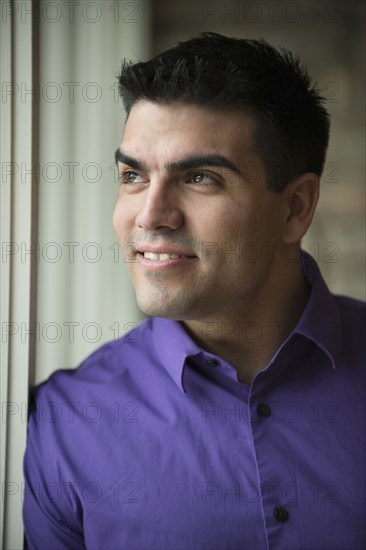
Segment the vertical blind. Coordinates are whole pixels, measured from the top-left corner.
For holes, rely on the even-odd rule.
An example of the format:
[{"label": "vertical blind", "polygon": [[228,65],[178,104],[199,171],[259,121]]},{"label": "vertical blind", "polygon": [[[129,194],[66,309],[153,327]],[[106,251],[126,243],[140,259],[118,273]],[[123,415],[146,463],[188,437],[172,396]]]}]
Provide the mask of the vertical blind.
[{"label": "vertical blind", "polygon": [[2,251],[1,274],[1,476],[2,482],[1,537],[3,549],[21,549],[23,545],[22,516],[23,485],[22,462],[25,449],[29,387],[44,380],[56,369],[76,367],[89,354],[104,342],[116,338],[134,326],[143,317],[136,307],[134,295],[112,227],[111,219],[118,186],[114,164],[114,151],[120,143],[125,117],[117,92],[116,78],[122,59],[143,60],[151,54],[151,18],[149,1],[133,2],[118,1],[76,2],[24,0],[20,2],[3,0],[1,8],[1,74],[2,90],[1,113],[1,235]]}]

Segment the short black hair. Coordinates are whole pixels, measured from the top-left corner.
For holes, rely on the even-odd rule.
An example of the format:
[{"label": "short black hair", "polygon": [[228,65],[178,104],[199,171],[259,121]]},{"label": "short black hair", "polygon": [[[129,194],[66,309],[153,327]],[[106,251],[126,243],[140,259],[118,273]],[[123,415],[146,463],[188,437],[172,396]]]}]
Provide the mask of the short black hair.
[{"label": "short black hair", "polygon": [[216,33],[206,32],[193,39],[183,42],[147,61],[136,63],[124,61],[119,78],[119,91],[128,116],[133,105],[142,100],[163,104],[181,102],[209,107],[243,107],[253,115],[253,147],[264,163],[268,189],[280,193],[288,183],[303,173],[312,172],[320,176],[323,170],[329,138],[330,117],[324,106],[325,101],[298,58],[285,48],[277,49],[263,39],[258,40],[231,38]]}]

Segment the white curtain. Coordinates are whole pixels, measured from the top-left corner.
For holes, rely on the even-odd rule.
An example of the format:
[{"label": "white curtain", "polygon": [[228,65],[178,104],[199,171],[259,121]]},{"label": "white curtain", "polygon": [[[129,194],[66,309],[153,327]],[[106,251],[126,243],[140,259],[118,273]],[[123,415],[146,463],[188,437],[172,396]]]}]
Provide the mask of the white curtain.
[{"label": "white curtain", "polygon": [[116,78],[122,59],[143,60],[151,55],[151,25],[150,2],[102,1],[5,1],[1,2],[1,71],[2,93],[1,118],[1,229],[2,252],[1,273],[1,388],[2,414],[1,425],[2,533],[3,549],[21,549],[23,545],[22,518],[22,462],[25,446],[29,386],[44,380],[56,369],[74,367],[104,342],[118,337],[139,322],[142,317],[135,304],[134,294],[112,228],[111,217],[118,190],[113,152],[119,145],[125,117],[117,92]]}]

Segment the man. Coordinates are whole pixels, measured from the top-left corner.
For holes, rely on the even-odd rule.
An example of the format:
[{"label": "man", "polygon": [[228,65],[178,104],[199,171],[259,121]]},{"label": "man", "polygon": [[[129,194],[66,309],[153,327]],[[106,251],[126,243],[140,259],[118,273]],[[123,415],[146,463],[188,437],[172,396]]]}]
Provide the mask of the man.
[{"label": "man", "polygon": [[131,333],[100,348],[77,369],[59,371],[35,391],[35,408],[30,418],[28,446],[24,465],[26,482],[24,516],[28,548],[66,549],[187,550],[197,549],[354,550],[365,547],[365,371],[364,304],[353,299],[331,296],[313,259],[300,250],[300,243],[309,226],[317,203],[329,132],[328,115],[305,70],[289,52],[276,50],[264,41],[239,40],[208,33],[185,42],[145,63],[124,63],[118,82],[128,117],[116,158],[120,175],[120,189],[113,220],[141,308],[150,317]]}]

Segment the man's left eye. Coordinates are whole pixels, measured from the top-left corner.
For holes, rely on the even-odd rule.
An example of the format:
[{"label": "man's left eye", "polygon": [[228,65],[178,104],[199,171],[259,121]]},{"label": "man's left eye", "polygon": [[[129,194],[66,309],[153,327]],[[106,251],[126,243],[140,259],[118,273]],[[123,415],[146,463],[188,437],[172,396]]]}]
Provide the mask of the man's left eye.
[{"label": "man's left eye", "polygon": [[216,185],[220,184],[220,183],[217,177],[216,179],[213,174],[209,174],[204,172],[193,172],[189,175],[188,180],[188,182],[192,182],[196,184],[203,185]]},{"label": "man's left eye", "polygon": [[196,183],[202,183],[203,180],[204,182],[205,176],[206,175],[200,174],[194,174],[192,177],[193,181]]}]

